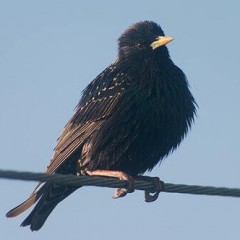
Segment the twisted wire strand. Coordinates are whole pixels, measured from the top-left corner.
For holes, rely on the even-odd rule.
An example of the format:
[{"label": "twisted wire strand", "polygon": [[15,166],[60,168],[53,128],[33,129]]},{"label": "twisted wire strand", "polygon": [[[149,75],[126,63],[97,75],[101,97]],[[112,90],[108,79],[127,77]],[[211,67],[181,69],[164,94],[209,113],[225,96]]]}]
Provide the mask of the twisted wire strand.
[{"label": "twisted wire strand", "polygon": [[[49,175],[50,174],[40,173],[26,172],[12,171],[0,170],[0,178],[3,179],[21,180],[32,181],[49,182],[66,185],[85,186],[109,187],[112,188],[123,188],[127,186],[127,181],[120,180],[115,178],[106,177],[90,176],[80,176],[59,174]],[[208,186],[190,185],[180,184],[164,183],[164,188],[161,192],[176,193],[188,194],[207,195],[224,196],[235,197],[240,197],[240,189],[236,188],[216,187]],[[135,188],[138,190],[146,190],[150,191],[154,189],[154,184],[148,181],[136,180],[135,183]]]}]

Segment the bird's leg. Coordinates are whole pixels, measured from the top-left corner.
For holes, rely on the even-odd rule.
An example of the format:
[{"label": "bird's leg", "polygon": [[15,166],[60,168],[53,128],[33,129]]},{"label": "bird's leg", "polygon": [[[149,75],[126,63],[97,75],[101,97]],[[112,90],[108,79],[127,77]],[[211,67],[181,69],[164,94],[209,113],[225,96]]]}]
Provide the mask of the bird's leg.
[{"label": "bird's leg", "polygon": [[153,183],[154,187],[153,190],[145,190],[145,201],[147,202],[151,202],[155,201],[158,197],[160,192],[163,190],[164,190],[164,182],[163,182],[157,177],[142,176],[138,176],[134,178],[136,179],[134,180],[140,180],[147,181]]},{"label": "bird's leg", "polygon": [[120,180],[125,180],[129,183],[128,184],[126,188],[117,188],[114,195],[113,194],[113,198],[118,198],[123,197],[128,193],[134,192],[135,188],[134,178],[125,173],[121,171],[103,170],[96,170],[94,171],[86,171],[87,174],[91,176],[99,176],[114,177],[119,179]]}]

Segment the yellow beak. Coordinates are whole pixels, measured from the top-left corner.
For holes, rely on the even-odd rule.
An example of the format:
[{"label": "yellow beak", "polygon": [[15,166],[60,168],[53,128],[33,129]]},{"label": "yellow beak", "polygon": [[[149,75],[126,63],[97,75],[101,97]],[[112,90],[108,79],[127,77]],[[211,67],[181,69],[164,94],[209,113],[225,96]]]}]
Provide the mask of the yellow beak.
[{"label": "yellow beak", "polygon": [[154,42],[151,42],[153,43],[149,46],[151,46],[153,50],[161,46],[165,45],[173,40],[175,38],[164,36],[160,36],[158,37],[157,38]]}]

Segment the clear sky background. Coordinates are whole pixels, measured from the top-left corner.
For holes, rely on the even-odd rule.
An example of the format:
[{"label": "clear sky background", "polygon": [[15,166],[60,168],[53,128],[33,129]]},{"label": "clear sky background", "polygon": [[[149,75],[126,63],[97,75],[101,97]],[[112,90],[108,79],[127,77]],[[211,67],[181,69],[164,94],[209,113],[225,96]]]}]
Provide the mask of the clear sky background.
[{"label": "clear sky background", "polygon": [[[106,67],[115,60],[117,52],[117,38],[130,24],[142,20],[153,20],[161,25],[166,34],[176,38],[168,46],[172,59],[186,73],[193,93],[199,105],[198,116],[194,126],[178,150],[166,159],[160,167],[156,167],[151,175],[161,177],[165,182],[233,187],[240,187],[240,156],[239,152],[240,120],[240,76],[239,72],[240,42],[240,1],[131,1],[127,0],[115,1],[39,1],[1,1],[0,3],[0,146],[1,151],[0,168],[5,169],[41,172],[45,170],[51,156],[56,140],[65,124],[71,116],[83,89]],[[36,183],[19,181],[0,180],[1,201],[0,208],[0,229],[1,239],[13,240],[18,239],[113,239],[117,240],[128,239],[181,239],[188,240],[216,239],[220,240],[240,238],[240,199],[230,198],[162,193],[157,201],[150,204],[144,202],[143,192],[137,191],[122,199],[112,200],[113,189],[86,187],[77,191],[61,203],[53,212],[42,229],[33,233],[27,228],[18,227],[29,212],[12,219],[5,218],[5,213],[28,197]]]}]

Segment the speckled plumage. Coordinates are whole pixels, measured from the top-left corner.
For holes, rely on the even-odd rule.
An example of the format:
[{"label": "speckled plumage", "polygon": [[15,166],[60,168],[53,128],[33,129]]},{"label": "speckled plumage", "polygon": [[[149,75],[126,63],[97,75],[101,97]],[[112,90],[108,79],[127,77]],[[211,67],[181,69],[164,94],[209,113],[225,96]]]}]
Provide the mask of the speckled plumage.
[{"label": "speckled plumage", "polygon": [[[117,60],[94,79],[84,91],[75,113],[65,127],[59,139],[50,163],[47,169],[47,173],[82,174],[87,170],[117,170],[125,172],[130,175],[136,176],[150,170],[181,143],[194,119],[196,105],[193,97],[189,90],[185,74],[171,61],[166,45],[153,50],[150,45],[159,36],[164,36],[162,29],[155,23],[147,21],[134,24],[119,37],[119,52]],[[38,230],[44,223],[47,217],[58,203],[77,189],[75,188],[46,183],[35,191],[25,202],[9,212],[7,216],[11,217],[19,214],[28,208],[40,198],[35,208],[22,224],[24,226],[30,225],[31,230]]]}]

